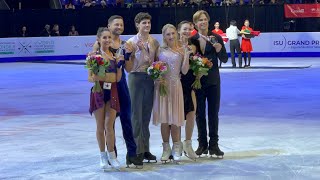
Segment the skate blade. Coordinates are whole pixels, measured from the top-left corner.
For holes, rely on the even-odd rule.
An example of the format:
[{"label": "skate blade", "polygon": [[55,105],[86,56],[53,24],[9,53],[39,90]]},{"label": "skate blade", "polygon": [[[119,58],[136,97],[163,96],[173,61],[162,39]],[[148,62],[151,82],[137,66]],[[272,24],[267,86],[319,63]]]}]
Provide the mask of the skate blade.
[{"label": "skate blade", "polygon": [[162,164],[167,164],[168,163],[172,161],[170,160],[161,160]]},{"label": "skate blade", "polygon": [[119,171],[121,171],[121,168],[119,167],[112,167],[112,170]]},{"label": "skate blade", "polygon": [[143,163],[157,163],[157,160],[149,160],[147,161],[143,161]]},{"label": "skate blade", "polygon": [[177,165],[183,164],[181,162],[181,161],[182,160],[173,160],[173,163]]},{"label": "skate blade", "polygon": [[197,158],[195,157],[196,158],[192,158],[187,155],[185,155],[187,158],[193,161],[196,161]]},{"label": "skate blade", "polygon": [[200,154],[202,155],[197,155],[199,158],[204,157],[208,157],[208,154]]},{"label": "skate blade", "polygon": [[131,165],[127,165],[126,168],[137,169],[143,169],[143,165],[139,165],[129,164]]},{"label": "skate blade", "polygon": [[219,159],[223,159],[223,155],[210,154],[211,159],[212,158]]}]

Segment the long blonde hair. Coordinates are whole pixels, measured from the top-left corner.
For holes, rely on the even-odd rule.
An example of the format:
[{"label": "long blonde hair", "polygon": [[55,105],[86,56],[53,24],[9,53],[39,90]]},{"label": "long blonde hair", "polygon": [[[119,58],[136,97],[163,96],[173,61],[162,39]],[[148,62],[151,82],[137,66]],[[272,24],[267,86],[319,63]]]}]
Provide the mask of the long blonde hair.
[{"label": "long blonde hair", "polygon": [[165,38],[165,33],[167,30],[167,29],[171,28],[175,30],[176,34],[175,40],[175,44],[178,45],[178,34],[177,30],[175,26],[171,24],[167,24],[165,25],[164,25],[162,29],[163,41],[162,47],[165,48],[169,47],[168,46],[167,41],[166,43],[164,36]]}]

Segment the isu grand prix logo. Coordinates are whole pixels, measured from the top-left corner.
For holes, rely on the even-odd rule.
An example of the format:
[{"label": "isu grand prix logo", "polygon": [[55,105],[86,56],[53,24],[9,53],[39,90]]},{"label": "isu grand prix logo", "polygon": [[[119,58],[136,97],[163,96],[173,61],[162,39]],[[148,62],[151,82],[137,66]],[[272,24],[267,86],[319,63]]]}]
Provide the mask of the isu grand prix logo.
[{"label": "isu grand prix logo", "polygon": [[19,42],[18,47],[18,53],[22,53],[25,54],[30,53],[31,47],[32,49],[31,42]]},{"label": "isu grand prix logo", "polygon": [[278,39],[278,38],[275,40],[273,40],[273,45],[276,46],[280,46],[283,48],[281,50],[285,49],[287,44],[287,41],[284,35],[280,35],[282,36],[282,39]]}]

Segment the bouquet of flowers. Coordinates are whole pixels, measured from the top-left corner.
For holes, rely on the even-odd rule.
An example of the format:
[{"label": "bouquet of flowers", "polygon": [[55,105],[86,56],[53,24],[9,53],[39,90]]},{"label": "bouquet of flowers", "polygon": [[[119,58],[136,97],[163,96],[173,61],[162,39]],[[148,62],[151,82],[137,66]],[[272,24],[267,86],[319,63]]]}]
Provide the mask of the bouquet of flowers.
[{"label": "bouquet of flowers", "polygon": [[[104,77],[105,75],[106,70],[109,66],[111,64],[99,54],[88,54],[86,58],[86,63],[85,68],[92,71],[92,73],[98,76]],[[93,93],[98,92],[102,92],[102,90],[101,86],[99,82],[95,82],[95,84],[92,90]]]},{"label": "bouquet of flowers", "polygon": [[255,35],[250,33],[253,33],[248,29],[244,29],[240,31],[240,34],[245,36],[247,38],[253,38],[254,36]]},{"label": "bouquet of flowers", "polygon": [[204,57],[202,57],[198,54],[197,54],[193,56],[190,56],[190,69],[194,70],[193,71],[193,73],[196,77],[196,79],[192,85],[193,88],[196,89],[201,89],[202,85],[201,84],[200,78],[204,75],[208,75],[208,72],[211,67],[212,69],[213,63],[206,58]]},{"label": "bouquet of flowers", "polygon": [[168,71],[168,67],[167,63],[160,61],[156,61],[158,62],[153,62],[151,66],[147,68],[147,74],[154,80],[159,80],[160,84],[159,89],[160,96],[166,96],[168,92],[166,85],[165,79],[162,76]]}]

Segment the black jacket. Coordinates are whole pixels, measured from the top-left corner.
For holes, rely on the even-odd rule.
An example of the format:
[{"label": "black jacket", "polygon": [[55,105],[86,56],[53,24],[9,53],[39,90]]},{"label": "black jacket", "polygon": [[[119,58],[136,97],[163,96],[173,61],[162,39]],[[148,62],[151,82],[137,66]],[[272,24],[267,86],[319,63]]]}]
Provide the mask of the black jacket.
[{"label": "black jacket", "polygon": [[215,36],[218,42],[222,45],[222,49],[218,54],[212,44],[208,42],[206,44],[204,55],[201,51],[200,48],[199,37],[200,37],[198,33],[192,37],[191,38],[191,42],[196,48],[196,52],[203,56],[207,58],[213,63],[213,67],[208,71],[208,76],[203,76],[201,79],[201,83],[203,87],[206,87],[212,85],[216,85],[220,83],[219,64],[218,58],[222,62],[226,63],[228,59],[228,56],[222,39],[220,35],[215,34],[210,31],[208,31],[208,36]]}]

